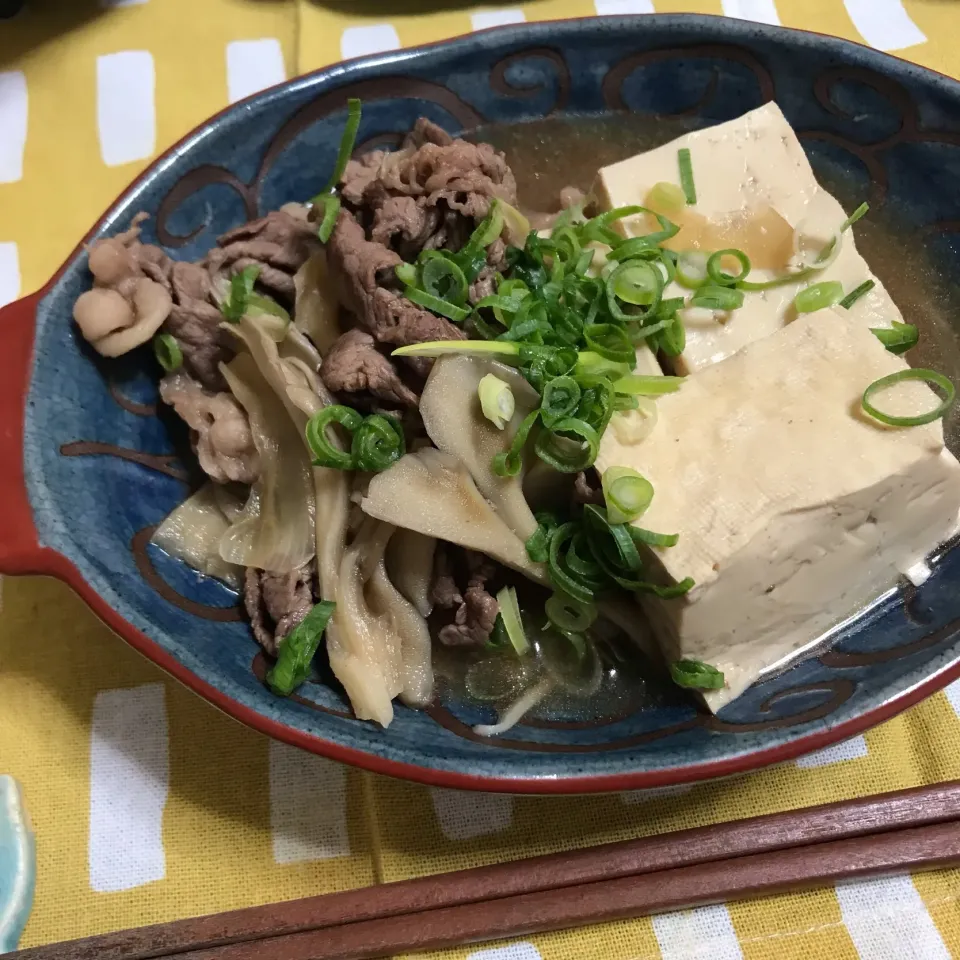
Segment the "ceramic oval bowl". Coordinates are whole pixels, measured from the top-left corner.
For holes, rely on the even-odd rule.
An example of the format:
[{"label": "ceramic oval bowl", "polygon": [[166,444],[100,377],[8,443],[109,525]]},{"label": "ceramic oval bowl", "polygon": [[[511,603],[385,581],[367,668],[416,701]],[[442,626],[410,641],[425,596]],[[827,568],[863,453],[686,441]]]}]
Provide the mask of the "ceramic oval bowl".
[{"label": "ceramic oval bowl", "polygon": [[[752,688],[714,718],[680,696],[649,703],[622,703],[607,716],[538,718],[493,741],[473,736],[471,725],[491,720],[481,709],[443,698],[423,713],[400,707],[388,731],[354,719],[336,686],[310,682],[288,701],[272,696],[262,683],[264,665],[233,595],[148,546],[151,531],[187,492],[188,468],[178,456],[178,433],[158,410],[152,357],[103,364],[80,342],[71,320],[71,304],[90,283],[82,244],[45,289],[3,310],[0,326],[0,569],[13,573],[48,573],[65,579],[123,639],[226,712],[273,737],[371,770],[451,787],[558,793],[652,787],[743,771],[819,748],[880,722],[960,676],[960,552],[944,551],[920,590],[894,589],[837,634],[831,648]],[[732,20],[693,16],[641,16],[516,26],[343,64],[271,89],[216,116],[166,153],[124,193],[83,242],[124,229],[136,211],[151,213],[144,236],[178,258],[196,259],[227,229],[284,203],[313,195],[332,166],[349,96],[365,102],[360,144],[393,143],[422,114],[453,132],[485,123],[618,111],[689,117],[694,125],[718,124],[775,98],[798,131],[820,176],[846,175],[857,196],[918,235],[946,276],[960,274],[960,190],[960,84],[848,42]]]}]

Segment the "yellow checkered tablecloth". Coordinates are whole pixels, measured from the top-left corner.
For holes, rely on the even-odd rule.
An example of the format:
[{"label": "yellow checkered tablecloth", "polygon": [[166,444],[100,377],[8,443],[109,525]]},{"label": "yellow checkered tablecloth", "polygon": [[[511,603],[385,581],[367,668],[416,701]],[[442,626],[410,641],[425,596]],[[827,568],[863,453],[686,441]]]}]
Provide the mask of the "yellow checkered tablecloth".
[{"label": "yellow checkered tablecloth", "polygon": [[[110,634],[66,587],[43,579],[5,580],[0,618],[0,770],[21,780],[37,834],[39,887],[24,946],[147,923],[307,895],[960,777],[960,683],[866,735],[784,767],[690,788],[588,798],[548,799],[462,794],[376,778],[270,742],[233,722],[169,679]],[[296,0],[34,0],[21,16],[0,24],[0,305],[43,284],[100,211],[159,151],[223,105],[279,80],[350,56],[430,41],[499,23],[625,12],[720,12],[831,33],[888,49],[947,73],[960,73],[957,0],[539,0],[498,9],[449,2]],[[444,958],[487,960],[734,960],[936,960],[960,956],[960,871],[944,871],[612,924],[482,949],[446,951]]]}]

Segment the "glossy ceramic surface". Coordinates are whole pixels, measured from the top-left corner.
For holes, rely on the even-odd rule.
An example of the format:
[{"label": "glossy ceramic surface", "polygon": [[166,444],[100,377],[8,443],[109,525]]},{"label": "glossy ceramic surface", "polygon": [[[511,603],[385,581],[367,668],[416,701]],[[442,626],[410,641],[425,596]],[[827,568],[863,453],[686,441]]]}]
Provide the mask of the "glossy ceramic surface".
[{"label": "glossy ceramic surface", "polygon": [[[6,308],[0,324],[0,433],[0,567],[10,572],[49,572],[68,580],[120,636],[233,716],[277,738],[382,772],[452,786],[531,792],[567,792],[650,787],[746,770],[820,747],[877,723],[960,675],[960,552],[938,559],[933,577],[907,600],[895,590],[839,634],[832,649],[754,687],[714,718],[678,695],[655,706],[625,703],[608,717],[537,719],[494,741],[474,737],[469,726],[491,716],[458,702],[442,701],[423,713],[400,708],[388,732],[354,720],[336,687],[310,683],[292,700],[275,699],[261,683],[264,666],[232,594],[147,546],[151,531],[187,492],[188,470],[177,454],[185,438],[156,406],[155,369],[148,355],[105,364],[80,342],[70,320],[72,301],[91,281],[80,250],[41,294]],[[424,114],[453,132],[485,122],[616,111],[692,116],[702,126],[722,122],[775,98],[798,131],[818,172],[846,170],[865,200],[926,232],[932,255],[955,273],[960,256],[954,233],[960,221],[960,84],[843,41],[737,21],[695,16],[642,16],[517,26],[340,65],[266,92],[217,116],[172,149],[126,192],[90,236],[122,230],[139,209],[152,213],[144,234],[177,258],[197,258],[228,228],[290,200],[308,198],[320,187],[333,162],[348,96],[365,101],[360,146],[394,144],[417,117]]]}]

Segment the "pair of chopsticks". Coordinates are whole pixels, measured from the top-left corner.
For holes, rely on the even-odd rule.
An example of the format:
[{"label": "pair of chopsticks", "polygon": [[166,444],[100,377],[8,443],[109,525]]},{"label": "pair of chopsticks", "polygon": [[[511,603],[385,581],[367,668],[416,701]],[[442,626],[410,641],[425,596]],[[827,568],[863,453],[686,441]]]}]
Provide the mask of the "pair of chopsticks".
[{"label": "pair of chopsticks", "polygon": [[960,781],[936,785],[496,865],[129,930],[22,951],[11,955],[12,960],[335,960],[360,960],[531,934],[858,879],[946,866],[960,861]]}]

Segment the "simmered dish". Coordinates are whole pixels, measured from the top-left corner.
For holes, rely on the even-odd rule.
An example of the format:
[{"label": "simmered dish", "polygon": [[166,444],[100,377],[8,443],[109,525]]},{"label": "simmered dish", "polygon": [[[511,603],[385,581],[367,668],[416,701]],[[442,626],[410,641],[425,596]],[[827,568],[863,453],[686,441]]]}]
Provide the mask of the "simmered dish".
[{"label": "simmered dish", "polygon": [[562,190],[557,214],[529,218],[506,157],[488,144],[457,139],[420,119],[399,150],[352,157],[361,105],[352,100],[335,171],[323,192],[226,233],[200,263],[178,262],[140,239],[141,215],[124,234],[94,243],[88,258],[95,285],[75,303],[75,323],[94,349],[110,358],[151,343],[161,370],[160,395],[188,425],[198,463],[209,480],[169,516],[154,535],[158,547],[242,591],[254,636],[273,662],[267,685],[286,696],[307,680],[321,645],[358,718],[390,724],[395,700],[424,707],[453,660],[469,696],[497,707],[499,721],[476,731],[501,734],[541,702],[594,696],[618,664],[631,659],[697,693],[713,711],[878,595],[955,533],[960,515],[960,466],[945,447],[941,420],[955,397],[948,378],[902,359],[919,338],[857,250],[854,234],[866,204],[849,213],[816,181],[797,137],[775,104],[602,168],[590,192]]}]

